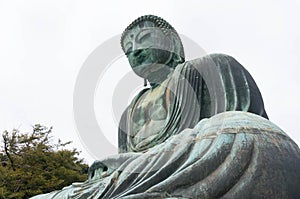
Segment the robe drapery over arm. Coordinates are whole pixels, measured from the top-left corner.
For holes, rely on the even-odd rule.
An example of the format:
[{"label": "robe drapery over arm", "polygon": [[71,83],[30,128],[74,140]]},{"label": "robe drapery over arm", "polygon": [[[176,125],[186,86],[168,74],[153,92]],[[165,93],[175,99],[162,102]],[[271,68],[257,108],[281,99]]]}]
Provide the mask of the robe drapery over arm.
[{"label": "robe drapery over arm", "polygon": [[132,123],[131,116],[137,102],[148,90],[144,89],[131,103],[122,116],[119,128],[119,154],[97,161],[90,167],[88,180],[82,183],[75,183],[59,191],[34,197],[34,199],[71,198],[75,199],[98,198],[112,199],[161,198],[286,198],[299,198],[300,174],[300,149],[284,132],[271,122],[267,118],[260,92],[250,74],[235,60],[229,56],[216,54],[191,61],[177,67],[172,77],[168,81],[164,97],[167,110],[165,125],[162,130],[141,147],[132,141],[131,136]]},{"label": "robe drapery over arm", "polygon": [[[181,198],[201,198],[205,199],[212,198],[299,198],[300,172],[300,151],[298,146],[279,128],[268,120],[252,113],[237,111],[231,111],[218,114],[208,119],[204,119],[192,129],[187,129],[176,135],[171,136],[167,141],[154,147],[143,153],[123,153],[101,160],[101,165],[86,182],[74,184],[59,191],[35,197],[34,199],[67,198],[83,199],[88,198],[122,199]],[[104,175],[103,170],[105,166],[108,175]]]}]

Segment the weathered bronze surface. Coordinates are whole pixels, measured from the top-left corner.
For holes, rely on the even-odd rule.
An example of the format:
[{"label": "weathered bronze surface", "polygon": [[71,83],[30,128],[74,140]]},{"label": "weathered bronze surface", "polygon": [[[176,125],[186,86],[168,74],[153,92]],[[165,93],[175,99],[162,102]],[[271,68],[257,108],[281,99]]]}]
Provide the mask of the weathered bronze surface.
[{"label": "weathered bronze surface", "polygon": [[185,61],[183,46],[177,33],[172,26],[159,17],[148,15],[139,18],[127,27],[121,38],[121,45],[135,73],[150,82],[150,88],[145,88],[135,97],[122,116],[119,127],[119,154],[94,163],[90,168],[88,180],[82,183],[75,183],[60,191],[34,197],[37,198],[190,198],[300,198],[300,149],[281,129],[268,120],[260,91],[248,71],[232,57],[222,54],[216,54],[208,55],[192,61]]}]

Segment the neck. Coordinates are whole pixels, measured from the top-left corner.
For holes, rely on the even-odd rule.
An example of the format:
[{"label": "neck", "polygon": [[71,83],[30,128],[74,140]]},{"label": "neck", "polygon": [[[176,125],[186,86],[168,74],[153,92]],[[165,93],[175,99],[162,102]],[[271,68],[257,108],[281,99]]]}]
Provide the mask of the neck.
[{"label": "neck", "polygon": [[[169,79],[171,77],[172,73],[169,73],[164,76],[163,77],[164,78],[157,79],[149,78],[147,79],[149,82],[151,87],[151,91],[152,90],[159,86],[165,81]],[[163,76],[159,76],[161,77]]]},{"label": "neck", "polygon": [[155,89],[156,87],[160,85],[161,84],[153,83],[150,82],[151,90]]}]

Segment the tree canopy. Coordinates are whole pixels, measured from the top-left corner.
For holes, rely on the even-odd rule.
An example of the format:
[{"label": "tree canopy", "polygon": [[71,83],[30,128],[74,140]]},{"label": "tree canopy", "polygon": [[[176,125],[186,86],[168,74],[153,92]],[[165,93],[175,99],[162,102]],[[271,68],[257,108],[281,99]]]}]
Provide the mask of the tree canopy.
[{"label": "tree canopy", "polygon": [[51,135],[52,127],[49,128],[38,124],[32,127],[32,132],[28,133],[21,133],[19,130],[15,129],[11,131],[4,131],[2,135],[0,154],[0,199],[13,198],[28,198],[38,194],[50,192],[67,186],[74,182],[84,181],[87,179],[88,165],[85,164],[83,160],[78,157],[79,151],[75,149],[70,150],[65,147],[72,142],[67,142],[63,143],[60,139],[55,143]]}]

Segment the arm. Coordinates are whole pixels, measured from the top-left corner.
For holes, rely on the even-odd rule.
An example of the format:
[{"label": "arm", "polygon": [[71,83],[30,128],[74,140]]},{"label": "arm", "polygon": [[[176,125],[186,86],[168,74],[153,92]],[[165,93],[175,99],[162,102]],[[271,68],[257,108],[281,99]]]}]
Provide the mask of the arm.
[{"label": "arm", "polygon": [[[264,106],[263,100],[260,92],[254,80],[248,71],[238,62],[232,57],[227,55],[221,54],[213,54],[191,61],[190,64],[194,66],[201,75],[207,88],[209,97],[211,102],[211,111],[210,116],[223,112],[228,111],[241,111],[250,112],[259,115],[268,119]],[[203,95],[202,98],[206,96]]]}]

